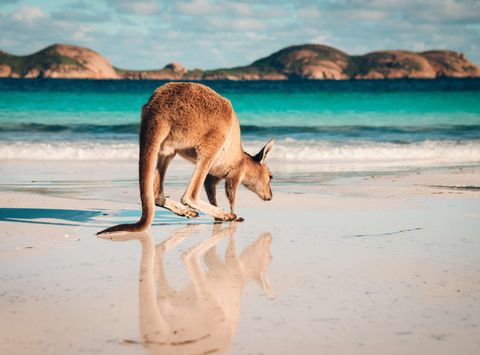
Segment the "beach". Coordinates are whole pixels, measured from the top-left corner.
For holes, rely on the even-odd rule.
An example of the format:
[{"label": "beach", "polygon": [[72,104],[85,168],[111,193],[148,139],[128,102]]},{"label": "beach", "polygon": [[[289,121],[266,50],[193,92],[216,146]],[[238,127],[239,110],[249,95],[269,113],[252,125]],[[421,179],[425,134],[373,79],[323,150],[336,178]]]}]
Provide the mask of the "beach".
[{"label": "beach", "polygon": [[178,1],[0,0],[0,325],[0,355],[200,355],[221,354],[244,355],[480,355],[480,1],[258,1],[184,0]]},{"label": "beach", "polygon": [[[480,268],[478,231],[480,227],[480,173],[476,166],[391,171],[383,174],[318,175],[315,183],[309,184],[305,174],[281,173],[281,168],[273,169],[273,201],[264,202],[242,187],[238,193],[238,215],[245,218],[245,222],[214,224],[210,217],[201,214],[197,219],[186,219],[159,208],[150,232],[111,238],[99,238],[94,234],[103,228],[125,221],[135,221],[140,213],[135,161],[5,161],[1,163],[0,254],[0,307],[1,311],[0,352],[6,354],[114,353],[119,354],[213,352],[237,354],[373,354],[477,353],[480,349]],[[173,162],[165,184],[167,193],[178,200],[193,167],[180,161]],[[219,185],[220,205],[227,207]],[[295,184],[295,176],[302,176],[301,183]]]}]

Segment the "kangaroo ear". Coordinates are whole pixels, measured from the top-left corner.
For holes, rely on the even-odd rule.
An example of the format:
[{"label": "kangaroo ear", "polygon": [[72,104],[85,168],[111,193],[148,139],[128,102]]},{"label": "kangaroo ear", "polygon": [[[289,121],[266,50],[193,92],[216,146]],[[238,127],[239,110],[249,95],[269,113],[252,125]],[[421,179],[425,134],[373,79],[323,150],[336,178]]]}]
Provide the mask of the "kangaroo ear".
[{"label": "kangaroo ear", "polygon": [[260,151],[260,152],[255,155],[254,160],[262,164],[265,164],[266,159],[269,152],[272,148],[275,142],[275,139],[271,139]]}]

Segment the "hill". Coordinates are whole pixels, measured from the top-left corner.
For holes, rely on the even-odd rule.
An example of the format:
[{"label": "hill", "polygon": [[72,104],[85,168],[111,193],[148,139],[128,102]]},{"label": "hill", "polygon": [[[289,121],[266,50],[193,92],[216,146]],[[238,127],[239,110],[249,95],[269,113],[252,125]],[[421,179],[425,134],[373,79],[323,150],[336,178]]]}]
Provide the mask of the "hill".
[{"label": "hill", "polygon": [[78,78],[101,79],[116,79],[121,78],[113,68],[109,61],[96,52],[86,48],[69,45],[54,44],[36,53],[26,56],[16,56],[4,52],[0,52],[0,76],[5,77],[38,78]]},{"label": "hill", "polygon": [[454,77],[459,78],[480,77],[480,67],[467,60],[462,53],[444,50],[435,50],[423,52],[413,52],[401,50],[378,51],[356,56],[352,56],[332,47],[315,44],[307,44],[288,47],[256,61],[246,66],[205,71],[199,70],[188,71],[180,63],[170,63],[162,69],[148,71],[121,69],[112,66],[109,61],[98,53],[90,49],[71,45],[56,44],[28,56],[17,56],[0,51],[0,77],[31,78],[77,78],[100,79],[147,79],[180,80],[271,80],[326,79],[342,80],[347,79],[382,79],[415,78],[433,79],[441,77]]},{"label": "hill", "polygon": [[357,56],[351,56],[337,49],[323,45],[307,44],[288,47],[266,57],[258,60],[247,66],[228,69],[222,69],[205,72],[204,77],[208,79],[241,79],[246,80],[267,79],[372,79],[423,78],[433,79],[440,77],[480,77],[480,67],[467,60],[463,54],[451,51],[431,51],[419,53],[400,50],[390,51],[379,51]]}]

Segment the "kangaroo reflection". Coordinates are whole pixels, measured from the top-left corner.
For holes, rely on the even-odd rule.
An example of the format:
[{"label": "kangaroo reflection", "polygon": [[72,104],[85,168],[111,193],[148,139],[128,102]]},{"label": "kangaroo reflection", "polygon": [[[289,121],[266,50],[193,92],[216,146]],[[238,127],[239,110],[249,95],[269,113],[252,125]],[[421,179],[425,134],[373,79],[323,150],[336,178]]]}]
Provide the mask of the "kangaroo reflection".
[{"label": "kangaroo reflection", "polygon": [[[142,343],[152,354],[191,354],[226,353],[233,341],[239,320],[241,298],[246,283],[251,280],[256,280],[270,297],[274,295],[266,276],[266,271],[271,259],[269,252],[271,241],[271,234],[263,233],[257,240],[248,246],[237,257],[236,250],[236,222],[229,226],[223,228],[218,224],[214,224],[211,237],[201,242],[183,254],[182,258],[191,281],[183,290],[177,291],[170,287],[164,269],[163,261],[165,252],[179,244],[187,237],[201,230],[202,226],[191,225],[178,230],[167,240],[155,246],[153,238],[148,233],[135,233],[142,246],[139,292],[139,312]],[[224,260],[218,255],[216,247],[218,242],[228,237]],[[206,266],[205,271],[201,264],[202,255]]]}]

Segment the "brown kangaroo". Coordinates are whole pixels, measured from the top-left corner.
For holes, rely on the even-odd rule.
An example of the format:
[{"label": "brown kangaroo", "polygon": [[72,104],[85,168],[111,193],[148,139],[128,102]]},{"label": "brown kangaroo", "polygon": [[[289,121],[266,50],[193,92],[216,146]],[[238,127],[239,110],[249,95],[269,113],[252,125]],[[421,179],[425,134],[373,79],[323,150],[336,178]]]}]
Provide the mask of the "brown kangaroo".
[{"label": "brown kangaroo", "polygon": [[[142,215],[138,223],[117,225],[106,229],[96,234],[123,231],[139,232],[148,229],[154,219],[155,205],[165,208],[179,215],[189,217],[198,217],[197,210],[213,216],[216,220],[231,221],[237,219],[235,212],[236,192],[240,183],[266,201],[271,200],[272,196],[270,185],[272,175],[265,162],[267,155],[273,146],[274,140],[269,141],[254,157],[243,151],[239,122],[230,102],[206,86],[196,83],[169,83],[157,88],[147,103],[143,106],[139,142],[140,147],[139,158],[139,182],[142,207]],[[176,153],[196,165],[193,175],[180,203],[164,196],[163,185],[166,169]],[[221,179],[225,179],[225,188],[230,207],[230,214],[217,207],[215,187]],[[199,193],[203,183],[210,203],[199,200]]]},{"label": "brown kangaroo", "polygon": [[[150,354],[206,354],[211,353],[222,354],[227,353],[234,340],[240,317],[240,308],[243,291],[247,283],[254,280],[258,282],[269,296],[273,298],[273,291],[267,278],[266,273],[272,258],[269,251],[272,239],[270,233],[264,233],[254,242],[248,246],[238,256],[236,250],[236,222],[224,229],[218,224],[214,224],[211,237],[202,241],[183,254],[182,258],[191,280],[181,289],[174,289],[168,281],[164,268],[164,253],[180,244],[183,240],[203,230],[203,225],[190,225],[175,231],[170,238],[157,245],[148,232],[112,235],[105,237],[115,241],[122,241],[136,239],[140,241],[142,250],[140,267],[139,298],[140,341],[129,341],[143,345]],[[223,238],[229,238],[224,259],[219,256],[216,247]],[[202,256],[206,267],[202,267],[201,261]]]}]

